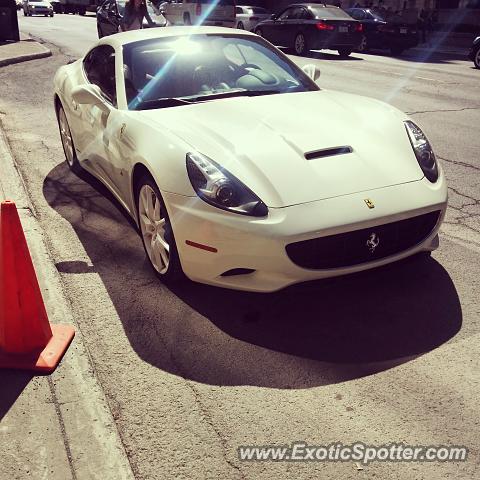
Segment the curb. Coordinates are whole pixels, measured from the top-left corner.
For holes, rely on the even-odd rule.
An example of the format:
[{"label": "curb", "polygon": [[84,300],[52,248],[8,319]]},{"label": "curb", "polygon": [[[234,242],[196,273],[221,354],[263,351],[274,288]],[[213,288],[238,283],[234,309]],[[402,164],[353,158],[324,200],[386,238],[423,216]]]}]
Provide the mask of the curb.
[{"label": "curb", "polygon": [[[24,391],[16,395],[6,417],[2,418],[4,447],[0,453],[0,466],[9,470],[9,478],[48,478],[52,480],[134,480],[134,475],[104,391],[98,380],[81,331],[75,323],[69,302],[64,294],[62,280],[46,243],[34,209],[17,168],[0,121],[0,170],[2,174],[0,185],[0,193],[15,200],[34,265],[37,275],[48,314],[51,323],[75,324],[76,336],[55,372],[45,377],[35,377]],[[40,418],[36,417],[38,410],[37,404],[42,405],[41,390],[49,392]],[[46,450],[47,439],[54,450],[48,457],[39,453]],[[11,371],[11,377],[21,378],[22,372]],[[22,436],[22,426],[30,430],[28,436]]]},{"label": "curb", "polygon": [[[53,54],[50,50],[37,42],[36,42],[43,51],[40,51],[35,53],[19,55],[18,56],[2,59],[0,59],[0,67],[8,66],[9,65],[42,58],[50,57]],[[34,43],[30,40],[27,40],[31,43]]]}]

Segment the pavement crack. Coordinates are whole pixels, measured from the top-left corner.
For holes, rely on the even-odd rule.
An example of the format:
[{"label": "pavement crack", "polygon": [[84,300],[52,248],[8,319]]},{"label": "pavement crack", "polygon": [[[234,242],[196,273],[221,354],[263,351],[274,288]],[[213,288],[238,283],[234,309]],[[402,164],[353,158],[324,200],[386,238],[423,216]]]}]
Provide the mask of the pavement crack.
[{"label": "pavement crack", "polygon": [[469,110],[479,110],[480,108],[480,107],[464,107],[466,108],[453,109],[449,109],[429,110],[419,111],[405,112],[409,115],[421,114],[430,113],[436,113],[455,112],[459,112]]},{"label": "pavement crack", "polygon": [[454,160],[443,157],[438,156],[439,159],[445,162],[454,164],[460,166],[467,167],[465,168],[470,168],[475,170],[480,171],[480,167],[470,164],[465,162],[459,161]]},{"label": "pavement crack", "polygon": [[49,386],[52,397],[52,401],[54,405],[57,416],[66,453],[72,477],[72,480],[77,480],[77,476],[75,468],[73,462],[73,458],[67,434],[66,433],[65,425],[62,413],[60,408],[60,404],[58,400],[55,388],[54,383],[51,377],[49,375],[48,381]]},{"label": "pavement crack", "polygon": [[228,458],[228,453],[229,449],[227,441],[222,434],[222,432],[218,429],[210,415],[208,409],[204,404],[201,399],[201,394],[190,380],[186,380],[186,382],[189,387],[194,395],[196,404],[197,404],[203,417],[206,422],[216,434],[220,442],[222,449],[223,453],[223,457],[225,461],[229,466],[237,471],[242,479],[245,480],[246,478],[240,467]]}]

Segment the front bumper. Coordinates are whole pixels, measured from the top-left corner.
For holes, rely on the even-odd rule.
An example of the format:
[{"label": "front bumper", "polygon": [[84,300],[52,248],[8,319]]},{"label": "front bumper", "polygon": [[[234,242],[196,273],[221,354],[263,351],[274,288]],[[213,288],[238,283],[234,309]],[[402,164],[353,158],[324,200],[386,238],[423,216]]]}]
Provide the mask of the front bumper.
[{"label": "front bumper", "polygon": [[[434,250],[438,244],[437,234],[447,208],[447,189],[445,180],[442,174],[436,183],[432,184],[425,179],[410,183],[283,208],[271,209],[267,218],[259,219],[228,213],[208,205],[196,197],[188,197],[162,192],[173,225],[176,242],[184,272],[193,281],[235,289],[262,292],[275,291],[295,283],[353,273],[387,264],[402,259],[419,252]],[[286,246],[295,242],[367,228],[416,216],[437,210],[441,212],[438,223],[427,238],[412,248],[379,260],[352,266],[323,270],[314,270],[299,267],[291,261],[286,252]],[[231,276],[221,276],[225,272],[236,269],[252,269],[253,273]],[[203,250],[187,245],[187,241],[211,247],[217,252]],[[374,202],[376,208],[368,209],[364,201],[368,198]]]}]

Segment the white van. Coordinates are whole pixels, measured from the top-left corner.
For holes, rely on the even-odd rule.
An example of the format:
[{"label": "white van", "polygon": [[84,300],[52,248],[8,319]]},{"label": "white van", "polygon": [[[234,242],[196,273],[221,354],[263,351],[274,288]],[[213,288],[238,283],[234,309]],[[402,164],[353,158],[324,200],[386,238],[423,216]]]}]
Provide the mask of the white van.
[{"label": "white van", "polygon": [[234,28],[236,19],[235,6],[235,0],[173,0],[161,4],[161,8],[165,17],[170,24],[177,25],[196,25],[219,26]]}]

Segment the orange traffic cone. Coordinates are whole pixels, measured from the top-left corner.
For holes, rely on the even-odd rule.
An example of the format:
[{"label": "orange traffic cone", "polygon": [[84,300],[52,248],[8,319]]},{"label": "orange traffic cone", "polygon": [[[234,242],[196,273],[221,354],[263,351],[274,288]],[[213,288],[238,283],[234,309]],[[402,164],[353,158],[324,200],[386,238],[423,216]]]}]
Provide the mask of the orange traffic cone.
[{"label": "orange traffic cone", "polygon": [[49,373],[54,371],[73,338],[75,331],[73,327],[65,325],[54,325],[49,323],[36,275],[16,207],[14,202],[6,201],[0,204],[0,368],[8,368],[23,369]]}]

